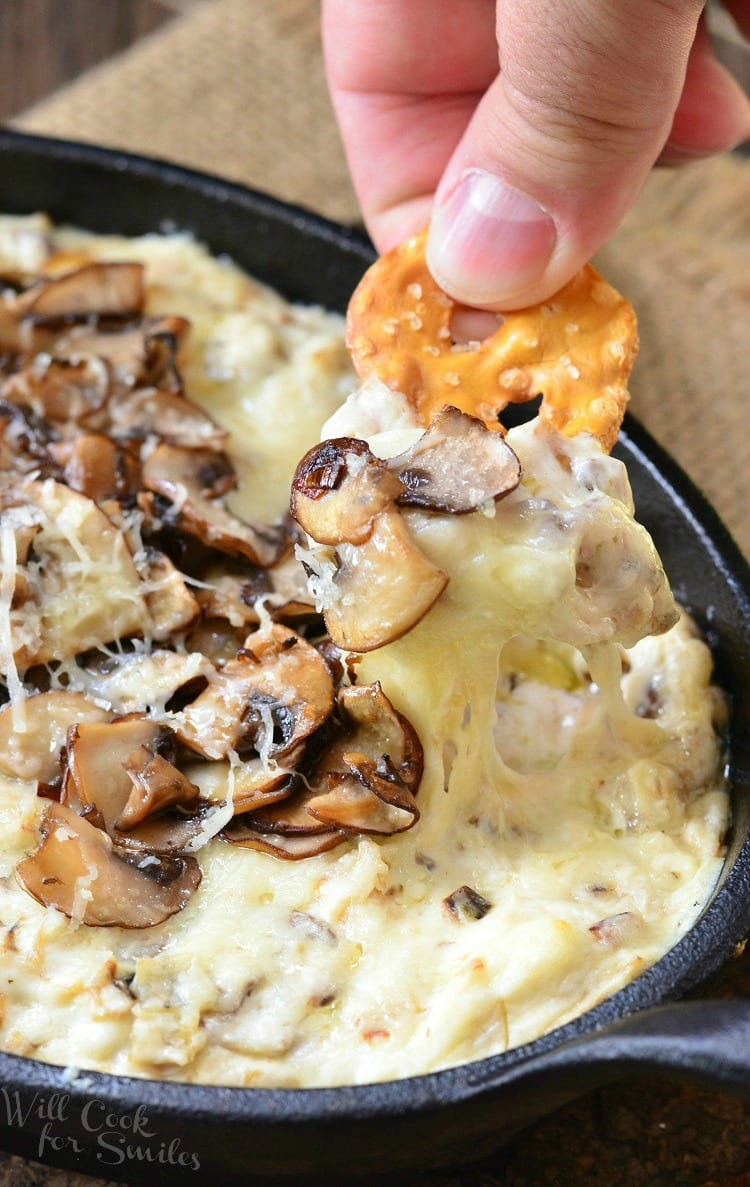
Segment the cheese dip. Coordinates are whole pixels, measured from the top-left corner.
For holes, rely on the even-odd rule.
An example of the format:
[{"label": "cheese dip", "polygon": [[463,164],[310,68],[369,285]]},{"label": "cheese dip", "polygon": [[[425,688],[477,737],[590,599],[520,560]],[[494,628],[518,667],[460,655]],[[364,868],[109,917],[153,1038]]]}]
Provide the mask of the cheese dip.
[{"label": "cheese dip", "polygon": [[[95,262],[145,265],[144,315],[159,346],[159,378],[137,389],[144,420],[136,433],[123,400],[103,431],[101,401],[77,416],[117,442],[116,463],[147,475],[137,498],[105,491],[93,511],[80,483],[93,481],[67,427],[40,436],[35,426],[58,416],[49,400],[40,410],[10,365],[2,376],[0,461],[7,474],[19,450],[25,460],[0,504],[0,645],[5,689],[0,719],[0,1043],[5,1051],[57,1064],[141,1077],[244,1086],[308,1087],[363,1083],[423,1073],[502,1052],[566,1023],[630,981],[672,947],[699,915],[719,874],[728,813],[720,740],[726,705],[712,682],[711,656],[688,616],[678,613],[650,537],[635,521],[626,470],[590,437],[562,438],[532,421],[506,435],[520,462],[521,481],[500,500],[459,516],[404,509],[408,535],[449,581],[414,630],[359,657],[333,656],[340,706],[354,690],[379,684],[423,769],[398,811],[415,796],[418,811],[393,830],[336,831],[336,845],[296,860],[226,840],[251,781],[292,767],[329,725],[298,726],[307,709],[294,709],[294,744],[277,736],[273,695],[259,701],[254,750],[240,732],[222,736],[233,704],[226,689],[231,664],[262,664],[269,647],[320,665],[320,621],[303,590],[304,561],[321,604],[335,585],[330,552],[298,537],[296,553],[273,553],[298,460],[322,437],[366,439],[375,457],[390,458],[413,443],[421,433],[405,400],[371,380],[355,391],[339,316],[291,305],[185,236],[98,237],[35,217],[0,222],[0,269],[6,277],[6,306],[23,320],[44,299],[50,327],[61,289],[28,286],[24,275],[59,277]],[[87,803],[85,738],[123,724],[178,737],[177,751],[144,750],[171,766],[192,832],[182,844],[112,859],[107,811],[99,789]],[[83,865],[64,910],[46,902],[30,872],[40,850],[65,852],[84,817],[107,860],[142,880],[150,865],[176,861],[175,883],[155,882],[154,902],[98,902],[99,867]],[[153,389],[187,400],[199,447],[227,454],[234,474],[202,473],[202,503],[185,477],[167,479],[154,458],[177,464],[182,429],[164,427],[177,405],[164,397],[153,416]],[[238,571],[247,590],[250,548],[269,549],[269,574],[295,569],[294,595],[234,597]],[[91,348],[84,323],[66,359],[76,367],[105,352],[110,383],[133,384],[111,343]],[[75,714],[35,734],[42,695]],[[153,545],[175,523],[187,526],[168,558],[154,560]],[[19,342],[46,374],[60,346]],[[135,273],[95,273],[106,303],[114,284],[136,284]],[[122,310],[105,305],[97,331],[123,334]],[[176,592],[168,630],[153,597],[167,586]],[[215,511],[208,535],[195,522],[207,499]],[[277,844],[273,814],[264,837]]]}]

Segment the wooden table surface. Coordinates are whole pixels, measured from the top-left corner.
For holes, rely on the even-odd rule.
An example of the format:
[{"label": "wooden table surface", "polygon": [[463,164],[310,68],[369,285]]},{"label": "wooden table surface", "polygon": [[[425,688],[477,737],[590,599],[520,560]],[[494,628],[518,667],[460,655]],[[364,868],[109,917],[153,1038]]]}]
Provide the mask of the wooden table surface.
[{"label": "wooden table surface", "polygon": [[[750,1187],[750,1101],[653,1079],[598,1090],[532,1127],[487,1163],[410,1180],[434,1187],[629,1187]],[[8,118],[162,26],[202,0],[3,0],[0,27],[0,121]],[[88,1180],[0,1154],[0,1187],[82,1187]],[[714,993],[750,995],[750,953],[732,962],[711,988]],[[737,66],[736,47],[727,46],[727,57]]]}]

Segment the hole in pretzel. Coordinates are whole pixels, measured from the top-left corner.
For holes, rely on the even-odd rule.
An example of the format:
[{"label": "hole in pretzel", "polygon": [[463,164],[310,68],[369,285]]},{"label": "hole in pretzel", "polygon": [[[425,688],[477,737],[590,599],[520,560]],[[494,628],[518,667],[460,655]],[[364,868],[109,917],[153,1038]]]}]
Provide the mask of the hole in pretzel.
[{"label": "hole in pretzel", "polygon": [[468,350],[475,349],[501,327],[505,320],[502,315],[489,311],[463,307],[457,307],[450,321],[450,329],[454,345],[457,349]]}]

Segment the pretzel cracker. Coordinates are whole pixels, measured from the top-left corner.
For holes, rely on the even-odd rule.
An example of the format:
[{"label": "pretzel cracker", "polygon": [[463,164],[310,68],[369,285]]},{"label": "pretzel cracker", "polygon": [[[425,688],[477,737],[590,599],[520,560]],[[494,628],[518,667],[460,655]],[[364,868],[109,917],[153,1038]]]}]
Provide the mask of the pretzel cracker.
[{"label": "pretzel cracker", "polygon": [[501,314],[499,327],[480,343],[460,344],[453,339],[453,317],[467,309],[440,289],[426,266],[426,230],[386,253],[367,271],[350,300],[347,319],[347,343],[356,369],[362,380],[373,374],[387,386],[405,395],[425,425],[448,403],[484,420],[489,428],[504,431],[498,416],[509,403],[525,402],[541,394],[540,420],[566,437],[590,432],[608,452],[614,446],[628,400],[627,382],[637,353],[638,341],[635,315],[631,305],[588,264],[547,303]]}]

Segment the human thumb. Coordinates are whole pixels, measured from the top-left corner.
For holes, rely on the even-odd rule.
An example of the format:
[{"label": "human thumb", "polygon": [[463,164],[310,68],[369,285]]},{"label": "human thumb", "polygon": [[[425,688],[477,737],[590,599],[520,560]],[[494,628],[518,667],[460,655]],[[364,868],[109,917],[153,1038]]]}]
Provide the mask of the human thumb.
[{"label": "human thumb", "polygon": [[[697,0],[581,0],[571,5],[548,0],[499,0],[497,22],[500,72],[479,104],[437,190],[428,245],[428,262],[437,281],[460,302],[481,307],[516,308],[550,298],[597,249],[618,225],[667,140],[680,97],[702,4]],[[716,79],[706,102],[722,109],[722,136],[739,141],[750,133],[750,106],[727,75],[725,95]],[[700,93],[691,99],[700,105]]]}]

